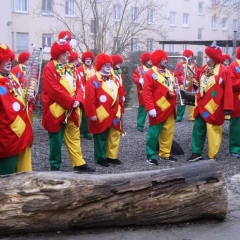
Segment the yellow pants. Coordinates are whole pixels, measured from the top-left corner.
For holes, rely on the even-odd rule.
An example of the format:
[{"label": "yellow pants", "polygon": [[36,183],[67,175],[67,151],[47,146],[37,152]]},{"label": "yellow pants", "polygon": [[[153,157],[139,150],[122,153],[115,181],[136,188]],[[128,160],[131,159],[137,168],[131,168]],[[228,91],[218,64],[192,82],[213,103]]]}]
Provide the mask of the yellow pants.
[{"label": "yellow pants", "polygon": [[27,147],[18,155],[17,164],[17,172],[21,172],[32,171],[32,167],[31,154],[31,149],[29,145],[28,147]]},{"label": "yellow pants", "polygon": [[112,126],[109,130],[107,139],[106,144],[106,155],[107,157],[112,159],[116,159],[118,158],[118,154],[120,145],[121,133],[118,131],[113,127]]},{"label": "yellow pants", "polygon": [[172,113],[168,118],[163,124],[161,132],[159,136],[159,156],[162,158],[166,158],[170,156],[171,149],[174,135],[174,131],[175,125],[174,116]]},{"label": "yellow pants", "polygon": [[64,139],[67,149],[70,160],[73,167],[78,166],[85,164],[85,159],[84,161],[83,155],[81,149],[80,132],[79,127],[75,126],[75,124],[69,119],[66,127],[65,128],[64,135]]}]

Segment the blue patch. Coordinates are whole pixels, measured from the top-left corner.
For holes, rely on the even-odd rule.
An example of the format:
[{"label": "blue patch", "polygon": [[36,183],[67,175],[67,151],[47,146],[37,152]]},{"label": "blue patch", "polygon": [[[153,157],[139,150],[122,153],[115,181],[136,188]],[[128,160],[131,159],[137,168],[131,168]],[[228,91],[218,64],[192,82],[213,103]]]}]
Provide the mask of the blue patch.
[{"label": "blue patch", "polygon": [[113,121],[113,125],[116,125],[114,126],[118,125],[119,121],[118,117],[117,119],[116,117]]},{"label": "blue patch", "polygon": [[235,72],[238,73],[240,73],[240,69],[237,65],[235,68]]},{"label": "blue patch", "polygon": [[1,86],[0,87],[0,95],[5,95],[7,93],[7,89],[5,87]]},{"label": "blue patch", "polygon": [[203,116],[204,118],[208,118],[210,116],[209,112],[205,111],[204,113],[203,111]]},{"label": "blue patch", "polygon": [[99,84],[98,81],[95,80],[93,83],[95,88],[99,88]]},{"label": "blue patch", "polygon": [[155,73],[153,73],[152,76],[153,79],[156,80],[158,79],[158,75]]},{"label": "blue patch", "polygon": [[17,74],[17,78],[20,78],[21,77],[21,73],[19,71]]},{"label": "blue patch", "polygon": [[146,72],[143,68],[141,72],[143,74],[145,74]]},{"label": "blue patch", "polygon": [[183,72],[183,67],[181,65],[179,68],[179,72]]}]

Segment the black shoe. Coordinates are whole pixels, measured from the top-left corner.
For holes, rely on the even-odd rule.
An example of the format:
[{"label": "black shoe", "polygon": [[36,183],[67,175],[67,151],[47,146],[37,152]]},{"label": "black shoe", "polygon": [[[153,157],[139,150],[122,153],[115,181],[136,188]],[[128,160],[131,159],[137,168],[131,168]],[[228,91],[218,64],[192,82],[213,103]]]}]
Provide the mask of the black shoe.
[{"label": "black shoe", "polygon": [[92,136],[90,133],[86,133],[88,134],[84,134],[84,138],[89,139],[87,140],[92,140],[93,137]]},{"label": "black shoe", "polygon": [[100,165],[104,167],[109,167],[110,166],[109,162],[105,159],[103,160],[101,160],[97,161],[97,164]]},{"label": "black shoe", "polygon": [[141,132],[144,132],[144,128],[142,128],[138,127],[137,130]]},{"label": "black shoe", "polygon": [[186,160],[190,162],[198,161],[203,159],[201,154],[198,154],[194,153]]},{"label": "black shoe", "polygon": [[107,158],[108,163],[116,165],[121,165],[122,163],[120,160],[116,159]]},{"label": "black shoe", "polygon": [[51,171],[60,171],[60,168],[52,167],[51,166]]},{"label": "black shoe", "polygon": [[231,152],[230,155],[231,157],[236,158],[240,158],[240,154]]},{"label": "black shoe", "polygon": [[147,159],[147,161],[146,162],[152,165],[155,164],[153,165],[158,165],[158,163],[156,159]]},{"label": "black shoe", "polygon": [[161,160],[166,160],[170,162],[177,162],[177,159],[170,155],[170,156],[166,158],[162,158],[161,156]]},{"label": "black shoe", "polygon": [[91,167],[87,164],[84,164],[80,166],[75,166],[74,168],[74,172],[80,173],[83,172],[95,172],[95,169]]}]

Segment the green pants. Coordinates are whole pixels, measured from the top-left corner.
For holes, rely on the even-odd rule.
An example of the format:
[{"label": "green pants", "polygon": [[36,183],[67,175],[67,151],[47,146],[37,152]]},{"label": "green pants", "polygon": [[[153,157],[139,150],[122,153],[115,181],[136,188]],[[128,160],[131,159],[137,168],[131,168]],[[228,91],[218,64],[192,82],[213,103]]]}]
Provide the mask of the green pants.
[{"label": "green pants", "polygon": [[3,175],[15,173],[17,170],[17,155],[12,157],[6,158],[1,158],[0,161],[0,175]]},{"label": "green pants", "polygon": [[57,168],[58,170],[61,166],[62,160],[62,143],[64,138],[64,134],[65,126],[63,123],[61,130],[56,133],[52,133],[48,132],[49,141],[50,147],[50,157],[49,155],[50,166],[53,168]]},{"label": "green pants", "polygon": [[177,116],[176,121],[182,121],[186,107],[186,105],[179,105],[178,103],[177,108]]},{"label": "green pants", "polygon": [[219,151],[222,139],[222,126],[220,125],[213,125],[205,122],[199,114],[195,119],[193,126],[192,139],[192,153],[201,154],[202,156],[205,140],[207,135],[208,145],[208,158],[212,159],[216,157]]},{"label": "green pants", "polygon": [[229,151],[232,153],[240,153],[240,117],[236,117],[236,118],[231,117],[229,127]]},{"label": "green pants", "polygon": [[85,113],[85,111],[82,111],[81,127],[81,133],[85,136],[87,136],[89,134],[88,125],[88,118],[86,118]]},{"label": "green pants", "polygon": [[147,115],[147,112],[144,106],[139,106],[137,116],[137,129],[139,130],[143,130],[144,128]]}]

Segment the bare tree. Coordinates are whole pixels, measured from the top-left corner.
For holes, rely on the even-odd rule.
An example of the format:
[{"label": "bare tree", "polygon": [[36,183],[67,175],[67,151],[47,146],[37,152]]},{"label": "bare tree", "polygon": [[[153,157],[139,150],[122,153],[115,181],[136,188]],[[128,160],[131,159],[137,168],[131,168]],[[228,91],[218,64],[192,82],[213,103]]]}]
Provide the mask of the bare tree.
[{"label": "bare tree", "polygon": [[[110,54],[124,54],[132,50],[135,51],[147,51],[147,45],[166,38],[166,29],[163,22],[168,16],[164,16],[163,7],[167,2],[156,0],[73,0],[74,5],[65,5],[65,3],[70,1],[56,0],[52,0],[51,14],[52,18],[47,30],[56,34],[61,30],[66,29],[72,32],[79,45],[79,51],[82,52],[88,49],[94,50],[96,54],[100,52],[107,52]],[[34,7],[33,13],[36,18],[42,14],[42,7],[41,3],[37,3]],[[65,17],[66,13],[70,14],[72,17]],[[131,46],[136,48],[131,50]],[[136,42],[136,46],[134,46],[134,41]]]}]

